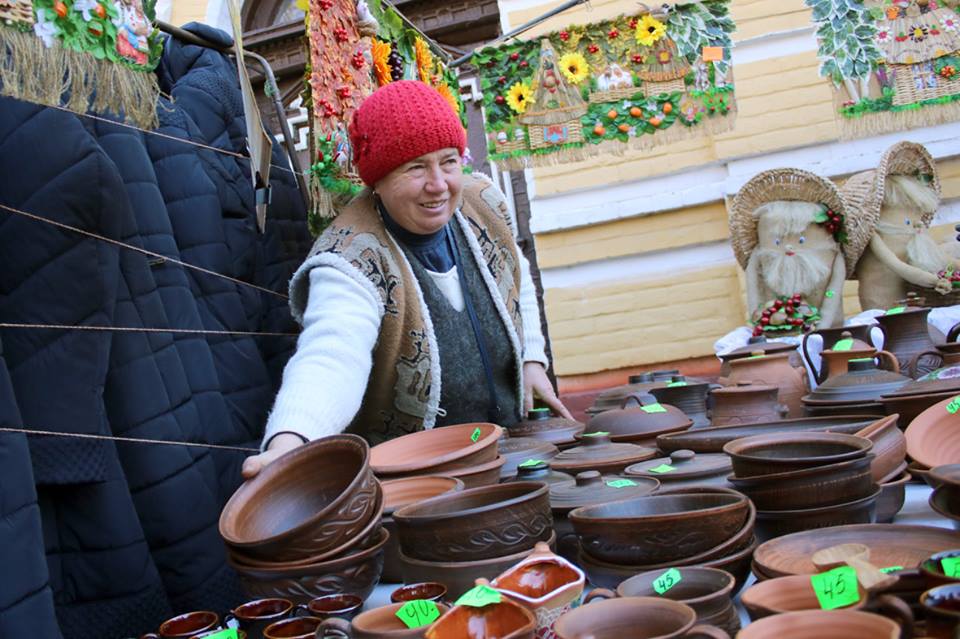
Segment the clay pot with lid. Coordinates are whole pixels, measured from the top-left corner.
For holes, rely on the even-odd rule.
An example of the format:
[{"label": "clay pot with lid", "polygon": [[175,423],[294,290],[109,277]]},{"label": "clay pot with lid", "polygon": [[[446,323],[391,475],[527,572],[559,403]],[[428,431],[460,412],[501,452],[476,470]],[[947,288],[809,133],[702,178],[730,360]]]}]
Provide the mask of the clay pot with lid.
[{"label": "clay pot with lid", "polygon": [[829,378],[808,395],[803,397],[804,404],[808,406],[841,406],[879,403],[880,396],[894,392],[910,381],[909,377],[893,372],[879,369],[873,359],[853,359],[848,362],[848,372]]},{"label": "clay pot with lid", "polygon": [[818,383],[827,378],[825,373],[821,379],[809,351],[808,346],[809,340],[818,335],[822,344],[820,350],[821,354],[827,351],[833,350],[835,345],[842,340],[848,339],[853,340],[849,350],[875,350],[871,333],[872,325],[852,325],[829,328],[820,328],[804,335],[801,344],[801,350],[808,369],[813,371]]},{"label": "clay pot with lid", "polygon": [[[884,349],[896,355],[902,371],[909,371],[914,358],[927,351],[936,351],[936,346],[928,322],[928,316],[931,309],[907,305],[903,311],[891,314],[888,312],[875,318],[884,333]],[[936,362],[921,358],[914,366],[916,376],[928,373],[936,367]]]},{"label": "clay pot with lid", "polygon": [[670,383],[673,377],[679,375],[679,370],[675,369],[642,372],[638,374],[629,376],[627,384],[621,386],[610,388],[600,392],[596,397],[593,404],[585,411],[588,415],[593,416],[610,409],[620,408],[625,397],[635,393],[644,393],[653,388],[662,387]]},{"label": "clay pot with lid", "polygon": [[525,437],[509,437],[498,441],[498,452],[506,460],[500,471],[500,481],[517,476],[519,464],[532,460],[548,461],[554,458],[559,452],[556,446],[548,442],[533,438]]},{"label": "clay pot with lid", "polygon": [[530,463],[522,462],[518,467],[516,477],[507,481],[539,481],[549,485],[568,482],[574,479],[572,475],[551,469],[549,463],[541,460],[532,460],[537,463]]},{"label": "clay pot with lid", "polygon": [[635,393],[624,398],[621,408],[606,411],[590,419],[585,434],[601,432],[609,433],[610,439],[615,442],[627,442],[647,446],[655,446],[656,437],[660,435],[688,430],[694,422],[678,408],[665,404],[661,404],[649,395]]},{"label": "clay pot with lid", "polygon": [[629,466],[625,469],[624,474],[630,477],[643,477],[656,479],[669,488],[684,486],[706,486],[731,487],[726,477],[732,472],[732,465],[729,457],[725,454],[698,454],[691,450],[681,449],[673,452],[667,458],[657,458]]},{"label": "clay pot with lid", "polygon": [[622,472],[629,465],[652,458],[657,454],[656,449],[628,443],[614,443],[608,434],[602,432],[583,435],[580,446],[562,451],[551,462],[552,469],[573,474],[587,470],[595,470],[599,472],[613,474]]},{"label": "clay pot with lid", "polygon": [[507,429],[511,437],[519,437],[539,440],[561,448],[568,447],[576,443],[575,437],[584,432],[584,423],[554,415],[549,408],[537,408],[527,412],[526,418]]},{"label": "clay pot with lid", "polygon": [[687,380],[683,375],[673,377],[670,383],[663,387],[653,388],[648,391],[656,400],[662,404],[676,407],[694,422],[690,429],[706,428],[711,426],[711,422],[707,414],[707,401],[711,388],[717,386],[704,382],[696,382]]},{"label": "clay pot with lid", "polygon": [[788,408],[787,417],[797,418],[802,416],[802,403],[801,398],[808,390],[806,371],[802,366],[796,367],[791,365],[787,354],[773,354],[765,355],[760,351],[756,351],[749,357],[735,360],[730,363],[731,368],[728,385],[736,385],[744,382],[758,384],[768,384],[779,388],[779,402]]},{"label": "clay pot with lid", "polygon": [[789,411],[787,407],[779,403],[779,388],[775,386],[754,384],[743,384],[715,389],[711,391],[712,407],[708,413],[714,427],[733,426],[772,421],[784,419]]}]

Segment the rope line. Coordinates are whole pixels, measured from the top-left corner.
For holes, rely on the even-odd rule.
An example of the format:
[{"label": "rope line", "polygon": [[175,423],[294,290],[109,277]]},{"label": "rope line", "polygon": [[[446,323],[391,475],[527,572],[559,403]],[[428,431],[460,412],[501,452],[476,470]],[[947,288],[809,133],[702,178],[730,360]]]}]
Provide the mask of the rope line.
[{"label": "rope line", "polygon": [[284,337],[297,337],[300,333],[280,332],[261,332],[218,330],[167,328],[145,327],[131,327],[83,325],[42,324],[20,323],[0,322],[0,328],[9,329],[39,329],[62,330],[81,330],[97,332],[157,333],[190,334],[218,336]]},{"label": "rope line", "polygon": [[124,437],[42,430],[37,430],[20,428],[0,427],[0,432],[9,433],[20,433],[28,435],[37,435],[54,436],[83,439],[105,440],[109,441],[133,443],[141,443],[155,445],[169,445],[224,450],[258,453],[260,449],[238,446],[179,441]]}]

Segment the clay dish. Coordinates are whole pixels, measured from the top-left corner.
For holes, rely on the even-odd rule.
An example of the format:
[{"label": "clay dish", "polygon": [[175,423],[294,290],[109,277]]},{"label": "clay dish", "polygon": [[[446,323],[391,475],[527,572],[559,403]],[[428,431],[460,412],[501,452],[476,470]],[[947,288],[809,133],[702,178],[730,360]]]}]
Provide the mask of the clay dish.
[{"label": "clay dish", "polygon": [[951,488],[947,486],[940,486],[932,491],[929,497],[928,502],[930,506],[936,513],[950,521],[954,530],[960,530],[960,510],[956,501],[951,493]]},{"label": "clay dish", "polygon": [[502,456],[498,455],[491,461],[472,466],[455,469],[451,469],[444,471],[444,475],[458,479],[464,483],[465,488],[475,488],[492,485],[499,482],[501,469],[506,464],[506,459]]},{"label": "clay dish", "polygon": [[954,399],[946,399],[926,409],[909,425],[905,432],[907,443],[907,454],[918,463],[929,468],[957,462],[960,458],[960,429],[956,428],[957,416],[946,409]]},{"label": "clay dish", "polygon": [[659,404],[660,412],[646,412],[654,405],[659,403],[649,395],[633,394],[625,398],[621,408],[605,411],[591,418],[586,427],[584,434],[603,432],[609,433],[611,441],[632,443],[644,446],[655,446],[656,436],[688,430],[694,422],[678,408],[665,404]]},{"label": "clay dish", "polygon": [[424,635],[426,639],[450,639],[456,637],[464,638],[475,637],[479,639],[533,639],[536,626],[536,618],[528,609],[504,596],[500,602],[480,608],[465,606],[454,606],[431,625]]},{"label": "clay dish", "polygon": [[871,524],[867,525],[851,525],[799,532],[772,540],[760,545],[754,554],[754,561],[763,574],[770,578],[795,574],[815,574],[819,572],[810,559],[814,552],[846,543],[862,543],[870,549],[870,562],[877,566],[898,566],[913,567],[937,552],[958,548],[958,537],[953,531],[943,528],[896,524]]},{"label": "clay dish", "polygon": [[877,503],[877,522],[882,523],[891,523],[904,504],[906,484],[910,481],[911,477],[909,473],[902,469],[901,473],[890,480],[880,484],[881,493]]},{"label": "clay dish", "polygon": [[960,556],[960,549],[955,549],[936,553],[919,564],[919,570],[924,579],[926,587],[930,588],[960,581],[960,578],[955,578],[947,576],[944,572],[941,561],[947,558],[954,558]]},{"label": "clay dish", "polygon": [[891,620],[876,614],[854,610],[811,610],[779,614],[761,619],[747,626],[737,635],[737,639],[819,639],[827,637],[842,637],[846,639],[900,639],[900,627]]},{"label": "clay dish", "polygon": [[422,582],[418,583],[414,583],[397,588],[391,594],[391,603],[400,603],[413,600],[427,600],[437,602],[443,601],[447,593],[447,589],[445,585],[438,582]]},{"label": "clay dish", "polygon": [[[429,626],[411,629],[396,615],[404,603],[394,603],[369,610],[362,613],[349,622],[339,619],[325,620],[321,625],[319,631],[319,637],[336,636],[334,632],[328,631],[339,631],[341,635],[355,639],[422,639]],[[445,604],[438,602],[436,604],[441,614],[446,613],[450,608]]]},{"label": "clay dish", "polygon": [[552,531],[552,517],[550,508],[548,487],[540,482],[514,482],[470,489],[433,498],[397,509],[394,514],[403,553],[409,557],[434,561],[469,561],[495,558],[529,549],[538,541],[547,541]]},{"label": "clay dish", "polygon": [[[785,576],[759,582],[746,589],[741,595],[741,602],[752,620],[782,613],[807,610],[820,610],[820,605],[812,586],[810,577],[806,575]],[[862,609],[866,604],[866,593],[861,589],[861,600],[844,609]]]},{"label": "clay dish", "polygon": [[754,477],[759,475],[784,472],[846,461],[866,456],[874,446],[870,440],[856,436],[832,433],[791,433],[759,435],[732,441],[723,446],[723,450],[732,458],[734,474],[738,477]]},{"label": "clay dish", "polygon": [[380,506],[381,490],[368,465],[369,447],[363,439],[354,435],[344,434],[312,441],[285,454],[266,467],[254,478],[243,483],[226,504],[219,519],[219,531],[226,543],[249,557],[269,561],[295,561],[310,557],[330,557],[366,528]]},{"label": "clay dish", "polygon": [[580,539],[583,552],[603,562],[639,565],[682,559],[697,555],[715,547],[741,530],[749,514],[749,499],[731,491],[727,493],[664,494],[640,497],[600,505],[581,507],[570,512],[568,517]]},{"label": "clay dish", "polygon": [[681,449],[688,449],[698,453],[721,453],[725,444],[736,439],[757,435],[773,433],[818,432],[833,432],[847,434],[852,434],[878,420],[874,415],[848,415],[836,417],[810,417],[798,419],[791,419],[744,425],[709,428],[659,436],[657,440],[657,447],[668,454]]},{"label": "clay dish", "polygon": [[759,510],[790,510],[821,507],[844,503],[866,497],[875,490],[871,472],[872,454],[859,459],[792,471],[747,477],[728,476],[728,480],[734,488],[748,496]]},{"label": "clay dish", "polygon": [[[732,468],[729,456],[722,454],[697,454],[693,451],[680,449],[672,452],[668,458],[658,458],[629,466],[625,469],[624,474],[631,477],[642,477],[656,479],[667,487],[707,485],[729,487],[727,478]],[[665,464],[673,468],[669,472],[663,473],[652,471]]]},{"label": "clay dish", "polygon": [[960,495],[960,464],[946,464],[929,469],[926,475],[926,482],[933,488],[937,488],[945,485],[950,487],[955,494]]},{"label": "clay dish", "polygon": [[[370,465],[376,475],[385,477],[390,476],[420,474],[435,474],[450,475],[447,470],[473,466],[494,460],[497,456],[497,441],[503,432],[502,428],[494,424],[482,423],[472,423],[434,428],[405,435],[377,445],[370,450]],[[479,438],[474,442],[472,436],[480,428]]]},{"label": "clay dish", "polygon": [[669,639],[687,637],[730,638],[726,633],[710,626],[696,626],[696,612],[687,605],[668,599],[653,597],[631,597],[600,601],[582,606],[562,616],[556,623],[554,629],[558,639]]},{"label": "clay dish", "polygon": [[352,593],[366,600],[380,579],[383,560],[383,549],[390,535],[385,529],[381,529],[379,541],[370,548],[317,564],[289,569],[249,568],[237,563],[228,555],[228,562],[237,572],[244,590],[250,598],[282,597],[301,604],[308,604],[312,599],[331,594]]},{"label": "clay dish", "polygon": [[874,490],[866,497],[844,503],[821,507],[804,509],[769,511],[758,510],[755,528],[757,537],[762,541],[801,531],[845,525],[870,524],[876,521],[876,505],[880,495],[880,488],[874,484]]},{"label": "clay dish", "polygon": [[834,403],[830,402],[817,403],[809,402],[805,399],[804,409],[805,413],[812,417],[841,417],[853,414],[862,414],[871,415],[876,419],[888,414],[880,401],[851,403],[841,402]]},{"label": "clay dish", "polygon": [[574,480],[574,476],[558,471],[552,470],[547,462],[543,462],[536,464],[518,468],[517,477],[511,481],[539,481],[552,486],[556,484],[564,484]]},{"label": "clay dish", "polygon": [[593,470],[606,474],[618,474],[631,464],[650,459],[657,455],[656,449],[628,443],[613,443],[608,435],[594,433],[581,437],[581,445],[563,451],[550,462],[552,469],[573,474],[585,471]]},{"label": "clay dish", "polygon": [[874,458],[871,467],[871,475],[874,481],[879,483],[905,461],[906,449],[906,440],[902,431],[897,427],[899,414],[893,414],[857,432],[856,436],[867,438],[874,443],[872,451]]},{"label": "clay dish", "polygon": [[953,398],[958,394],[957,390],[923,394],[896,394],[884,395],[880,399],[887,414],[900,414],[899,424],[904,428],[910,425],[916,417],[931,406],[944,400]]},{"label": "clay dish", "polygon": [[529,556],[499,575],[491,582],[491,586],[529,608],[537,614],[538,622],[544,621],[551,625],[550,619],[542,619],[542,613],[556,610],[560,605],[569,609],[571,604],[579,604],[585,582],[585,575],[579,567],[567,560],[551,552],[547,544],[540,542]]}]

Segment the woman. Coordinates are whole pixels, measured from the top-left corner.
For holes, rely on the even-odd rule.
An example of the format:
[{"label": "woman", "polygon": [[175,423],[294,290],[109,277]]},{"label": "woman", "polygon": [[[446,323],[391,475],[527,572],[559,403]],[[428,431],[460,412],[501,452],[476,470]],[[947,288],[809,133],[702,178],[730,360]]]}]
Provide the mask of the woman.
[{"label": "woman", "polygon": [[559,414],[571,417],[549,384],[537,302],[528,264],[517,247],[504,195],[485,177],[462,174],[461,159],[467,139],[455,111],[437,91],[419,81],[400,81],[385,85],[365,100],[355,114],[349,130],[359,176],[371,189],[347,206],[320,238],[290,283],[292,314],[304,324],[297,350],[285,369],[283,382],[267,424],[262,453],[245,461],[243,475],[250,478],[277,456],[309,440],[346,431],[359,434],[374,444],[424,428],[476,421],[513,425],[538,396]]}]

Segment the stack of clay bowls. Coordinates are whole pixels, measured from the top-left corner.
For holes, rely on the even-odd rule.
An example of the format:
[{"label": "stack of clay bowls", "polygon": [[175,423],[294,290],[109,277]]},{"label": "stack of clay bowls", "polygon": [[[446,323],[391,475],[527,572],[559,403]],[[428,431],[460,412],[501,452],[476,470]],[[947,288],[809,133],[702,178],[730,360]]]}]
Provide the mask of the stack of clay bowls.
[{"label": "stack of clay bowls", "polygon": [[911,479],[906,469],[906,437],[898,427],[899,415],[894,414],[881,419],[854,434],[871,440],[874,444],[871,452],[874,456],[871,466],[871,477],[880,486],[881,492],[877,504],[877,522],[889,524],[904,505],[906,483]]},{"label": "stack of clay bowls", "polygon": [[394,512],[400,546],[400,564],[404,583],[435,581],[445,585],[452,600],[471,588],[477,578],[492,579],[530,553],[538,541],[553,543],[555,539],[547,484],[540,482],[512,482],[480,487],[443,495],[402,507]]},{"label": "stack of clay bowls", "polygon": [[568,516],[580,541],[579,562],[594,587],[614,588],[622,581],[638,573],[687,566],[700,566],[724,569],[736,577],[738,591],[748,575],[752,551],[756,544],[753,533],[755,510],[748,498],[736,491],[722,488],[692,487],[660,492],[653,495],[574,509]]},{"label": "stack of clay bowls", "polygon": [[369,447],[362,438],[352,435],[339,435],[310,442],[282,456],[240,487],[224,507],[218,527],[229,551],[229,560],[250,598],[284,597],[303,604],[318,596],[339,593],[351,593],[365,599],[379,580],[383,563],[383,549],[390,535],[382,526],[383,493],[369,466]]},{"label": "stack of clay bowls", "polygon": [[422,475],[439,475],[457,478],[468,488],[498,483],[505,460],[498,452],[497,444],[504,430],[497,425],[486,423],[471,423],[442,427],[417,432],[390,440],[373,447],[370,452],[370,466],[378,478],[383,481]]},{"label": "stack of clay bowls", "polygon": [[871,471],[873,442],[865,437],[832,433],[788,433],[761,435],[734,440],[724,445],[724,451],[732,458],[733,473],[729,480],[737,489],[748,495],[757,508],[756,531],[761,541],[782,535],[803,530],[845,524],[872,523],[876,518],[876,506],[880,493]]}]

